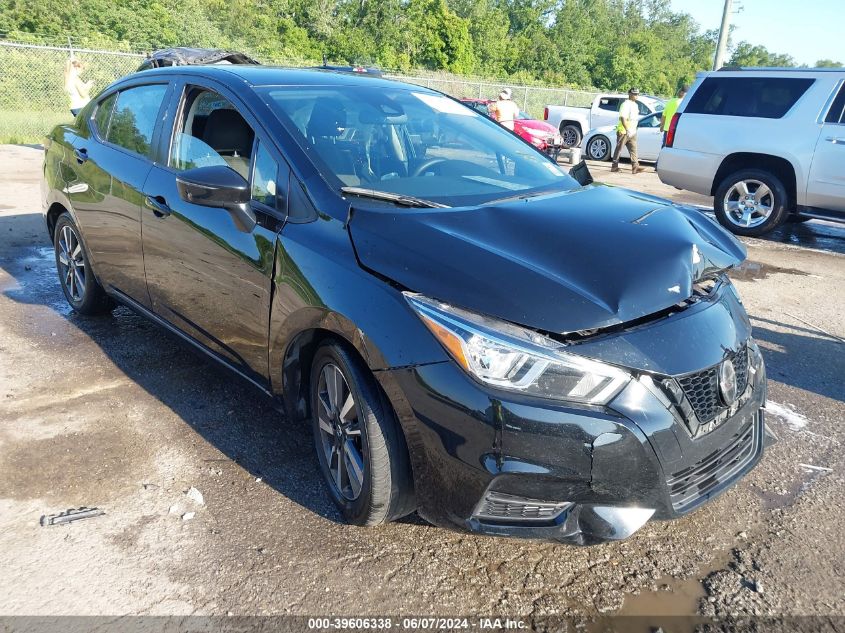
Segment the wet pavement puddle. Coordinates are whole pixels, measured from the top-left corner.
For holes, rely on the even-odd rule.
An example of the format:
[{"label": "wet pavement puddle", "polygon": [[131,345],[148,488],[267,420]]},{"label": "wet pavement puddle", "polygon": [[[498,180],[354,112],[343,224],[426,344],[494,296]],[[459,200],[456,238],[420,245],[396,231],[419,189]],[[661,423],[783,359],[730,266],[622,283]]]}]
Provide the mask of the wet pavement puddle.
[{"label": "wet pavement puddle", "polygon": [[623,605],[613,616],[625,617],[625,633],[652,633],[661,628],[666,632],[677,633],[692,633],[696,630],[700,602],[706,598],[707,594],[702,581],[713,573],[726,568],[731,558],[730,550],[717,553],[711,562],[698,570],[696,574],[690,578],[680,579],[665,577],[656,582],[660,588],[656,591],[643,591],[636,595],[626,595]]},{"label": "wet pavement puddle", "polygon": [[729,271],[729,275],[732,279],[751,280],[766,279],[769,275],[777,273],[800,276],[809,276],[807,272],[798,269],[781,267],[763,264],[756,261],[746,260],[739,266]]}]

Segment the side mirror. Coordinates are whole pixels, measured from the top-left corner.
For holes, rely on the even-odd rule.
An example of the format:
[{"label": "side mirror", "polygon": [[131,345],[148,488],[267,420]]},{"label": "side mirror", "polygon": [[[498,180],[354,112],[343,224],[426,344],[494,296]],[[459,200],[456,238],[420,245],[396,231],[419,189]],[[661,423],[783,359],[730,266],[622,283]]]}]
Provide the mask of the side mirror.
[{"label": "side mirror", "polygon": [[176,177],[177,186],[180,196],[184,201],[199,205],[220,208],[231,209],[239,207],[248,203],[250,199],[250,191],[248,182],[238,173],[229,167],[222,164],[191,169],[181,173]]},{"label": "side mirror", "polygon": [[256,224],[256,218],[249,205],[251,194],[248,182],[236,171],[226,165],[214,165],[191,169],[180,173],[176,179],[177,189],[182,200],[199,205],[228,210],[239,231],[248,232],[252,231]]}]

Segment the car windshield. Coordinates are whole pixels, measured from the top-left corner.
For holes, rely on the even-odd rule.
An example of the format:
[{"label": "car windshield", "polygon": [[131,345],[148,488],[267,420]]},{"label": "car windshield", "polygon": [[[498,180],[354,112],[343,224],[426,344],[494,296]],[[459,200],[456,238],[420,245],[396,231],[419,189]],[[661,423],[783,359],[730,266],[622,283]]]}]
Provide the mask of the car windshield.
[{"label": "car windshield", "polygon": [[445,96],[422,89],[385,88],[383,84],[371,87],[327,86],[265,87],[259,91],[279,119],[301,146],[331,186],[365,188],[419,198],[451,206],[475,205],[506,197],[575,188],[580,185],[551,160],[487,117]]}]

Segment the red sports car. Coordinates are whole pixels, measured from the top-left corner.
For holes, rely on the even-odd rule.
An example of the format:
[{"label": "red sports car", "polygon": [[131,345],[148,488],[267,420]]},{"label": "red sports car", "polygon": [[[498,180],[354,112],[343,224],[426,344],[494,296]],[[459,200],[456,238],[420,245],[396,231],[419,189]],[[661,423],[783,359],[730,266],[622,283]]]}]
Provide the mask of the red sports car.
[{"label": "red sports car", "polygon": [[[555,158],[562,148],[562,141],[559,131],[553,126],[543,121],[535,119],[521,110],[519,116],[514,122],[514,132],[534,146]],[[464,98],[462,102],[487,116],[491,116],[488,107],[495,100],[487,99],[478,99]]]}]

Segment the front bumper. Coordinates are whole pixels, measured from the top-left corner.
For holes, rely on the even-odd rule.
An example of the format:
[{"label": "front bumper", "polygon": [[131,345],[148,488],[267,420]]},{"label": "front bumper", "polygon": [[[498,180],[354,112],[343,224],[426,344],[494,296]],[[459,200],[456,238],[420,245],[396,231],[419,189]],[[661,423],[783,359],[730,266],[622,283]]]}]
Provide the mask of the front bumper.
[{"label": "front bumper", "polygon": [[[547,539],[583,545],[628,537],[650,519],[670,519],[686,514],[723,492],[753,468],[762,456],[766,378],[762,357],[740,323],[734,330],[736,350],[747,344],[752,353],[745,397],[716,423],[693,431],[683,418],[683,411],[657,389],[657,374],[641,373],[606,407],[578,407],[514,393],[493,392],[479,385],[451,362],[379,372],[380,380],[403,425],[412,461],[421,516],[438,525],[485,534]],[[695,326],[694,317],[685,326]]]}]

